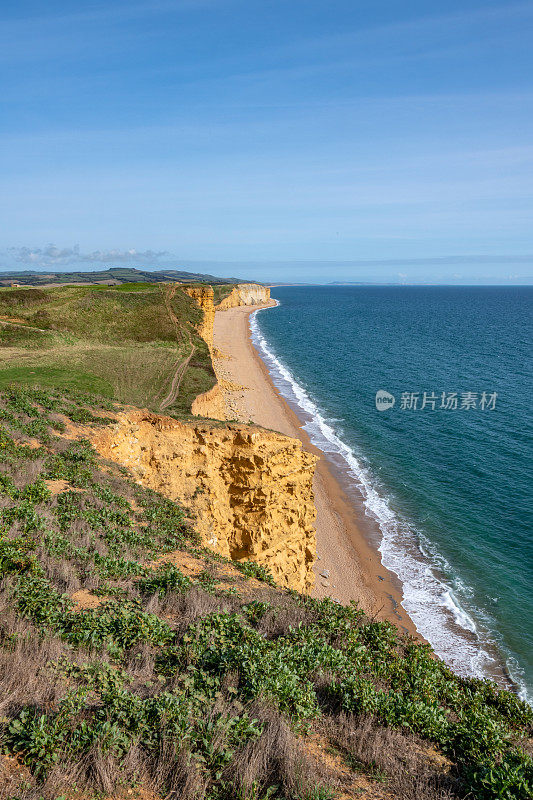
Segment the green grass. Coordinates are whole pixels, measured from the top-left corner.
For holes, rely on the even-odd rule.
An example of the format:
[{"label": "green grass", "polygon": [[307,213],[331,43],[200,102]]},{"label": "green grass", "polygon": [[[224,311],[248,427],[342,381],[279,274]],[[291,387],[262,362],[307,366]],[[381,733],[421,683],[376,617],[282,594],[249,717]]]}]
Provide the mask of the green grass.
[{"label": "green grass", "polygon": [[224,298],[230,294],[234,287],[234,284],[224,284],[222,285],[213,285],[214,297],[214,306],[218,305]]},{"label": "green grass", "polygon": [[178,396],[165,413],[187,415],[196,396],[212,387],[215,379],[207,346],[195,329],[201,319],[201,312],[194,300],[178,288],[170,299],[165,298],[169,286],[145,283],[129,283],[118,286],[66,286],[44,289],[34,288],[0,289],[0,317],[22,321],[18,324],[0,325],[0,387],[15,382],[24,385],[39,384],[53,388],[71,385],[79,389],[114,397],[119,401],[158,410],[162,399],[167,396],[178,365],[195,349],[194,355],[181,381]]},{"label": "green grass", "polygon": [[0,348],[32,347],[34,349],[39,349],[51,348],[56,344],[59,337],[53,332],[43,332],[39,330],[33,330],[22,325],[1,324],[0,322]]},{"label": "green grass", "polygon": [[[115,287],[115,291],[122,292],[147,292],[147,283],[138,283],[125,283],[119,286]],[[103,288],[102,286],[97,288]]]},{"label": "green grass", "polygon": [[56,367],[24,367],[20,366],[0,370],[0,388],[3,389],[14,383],[21,386],[45,386],[50,388],[67,389],[73,389],[84,392],[89,392],[111,398],[114,394],[113,387],[110,382],[96,375],[73,369]]}]

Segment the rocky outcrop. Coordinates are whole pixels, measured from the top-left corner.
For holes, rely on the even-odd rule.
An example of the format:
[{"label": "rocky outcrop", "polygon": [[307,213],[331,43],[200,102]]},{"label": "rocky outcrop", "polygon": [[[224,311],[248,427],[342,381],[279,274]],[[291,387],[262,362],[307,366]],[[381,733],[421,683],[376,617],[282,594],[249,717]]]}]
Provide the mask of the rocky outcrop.
[{"label": "rocky outcrop", "polygon": [[226,415],[224,393],[220,384],[216,383],[210,390],[197,396],[191,405],[191,413],[195,416],[218,420],[222,421],[226,419]]},{"label": "rocky outcrop", "polygon": [[233,287],[232,291],[216,306],[216,310],[222,310],[239,306],[247,306],[268,303],[270,300],[270,288],[257,284],[249,283],[247,284],[239,284]]},{"label": "rocky outcrop", "polygon": [[230,293],[215,307],[214,302],[214,292],[211,286],[202,285],[194,286],[184,286],[183,290],[198,303],[203,313],[203,317],[197,329],[199,333],[211,349],[213,345],[213,328],[215,311],[242,306],[248,306],[270,303],[270,288],[256,284],[250,283],[248,284],[239,284],[233,287]]},{"label": "rocky outcrop", "polygon": [[93,440],[94,447],[104,456],[128,468],[139,482],[190,508],[195,518],[195,526],[204,545],[234,560],[252,560],[269,568],[278,584],[303,592],[310,592],[314,582],[312,567],[316,551],[314,521],[316,514],[313,500],[312,483],[316,458],[303,450],[300,441],[256,427],[234,424],[218,426],[205,422],[185,423],[136,409],[118,415],[116,423],[99,432]]}]

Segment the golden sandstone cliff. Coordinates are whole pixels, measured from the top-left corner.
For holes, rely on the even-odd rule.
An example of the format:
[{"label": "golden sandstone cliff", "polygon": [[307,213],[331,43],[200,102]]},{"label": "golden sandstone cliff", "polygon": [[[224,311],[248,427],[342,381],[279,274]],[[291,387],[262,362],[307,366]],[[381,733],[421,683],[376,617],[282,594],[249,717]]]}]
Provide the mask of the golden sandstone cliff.
[{"label": "golden sandstone cliff", "polygon": [[222,310],[239,306],[246,306],[266,303],[270,301],[270,288],[256,284],[239,284],[234,286],[230,294],[225,297],[217,306],[217,310]]},{"label": "golden sandstone cliff", "polygon": [[[310,591],[314,584],[313,563],[316,557],[315,531],[313,526],[316,514],[312,486],[316,457],[302,450],[301,441],[259,427],[239,424],[216,424],[206,419],[185,423],[144,410],[132,409],[117,416],[117,421],[94,439],[95,448],[104,456],[128,468],[139,482],[188,507],[194,516],[194,525],[204,545],[234,560],[251,560],[269,568],[278,584],[304,593]],[[182,287],[202,308],[203,316],[197,329],[212,351],[215,310],[270,302],[270,288],[252,284],[239,284],[215,308],[211,286]],[[191,409],[194,415],[225,421],[223,394],[218,382],[212,389],[196,398]]]},{"label": "golden sandstone cliff", "polygon": [[139,482],[190,508],[195,518],[195,526],[204,545],[234,560],[252,560],[269,568],[278,584],[304,592],[310,591],[314,582],[312,566],[316,556],[312,483],[316,458],[303,450],[300,441],[258,427],[230,424],[216,426],[207,422],[187,423],[136,409],[117,415],[117,422],[98,434],[93,443],[102,455],[128,468]]},{"label": "golden sandstone cliff", "polygon": [[189,286],[183,287],[184,291],[197,302],[203,313],[203,318],[198,327],[199,333],[211,349],[213,345],[213,328],[215,311],[241,306],[248,306],[266,303],[270,302],[270,288],[257,284],[236,284],[229,294],[215,307],[214,302],[214,292],[212,286]]},{"label": "golden sandstone cliff", "polygon": [[[197,302],[202,311],[202,319],[197,328],[198,332],[206,342],[211,353],[213,353],[213,327],[216,310],[223,310],[240,306],[249,306],[270,303],[270,288],[257,284],[246,283],[233,286],[230,292],[218,305],[214,306],[214,292],[211,286],[186,286],[182,289]],[[192,404],[191,411],[196,416],[220,420],[226,420],[226,410],[221,386],[217,383],[213,388],[197,397]]]}]

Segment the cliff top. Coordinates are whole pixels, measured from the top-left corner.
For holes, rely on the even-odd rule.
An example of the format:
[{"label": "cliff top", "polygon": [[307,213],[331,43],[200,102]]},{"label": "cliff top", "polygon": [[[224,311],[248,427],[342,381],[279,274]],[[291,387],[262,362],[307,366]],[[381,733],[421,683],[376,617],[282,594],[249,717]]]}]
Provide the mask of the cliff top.
[{"label": "cliff top", "polygon": [[[195,397],[213,387],[215,378],[207,345],[196,330],[203,316],[196,303],[179,286],[127,283],[117,286],[69,286],[50,288],[0,288],[0,343],[4,362],[0,370],[0,387],[5,387],[15,380],[18,384],[76,388],[83,391],[91,391],[124,402],[159,410],[163,402],[166,413],[187,414]],[[221,297],[232,291],[230,287],[215,287]]]}]

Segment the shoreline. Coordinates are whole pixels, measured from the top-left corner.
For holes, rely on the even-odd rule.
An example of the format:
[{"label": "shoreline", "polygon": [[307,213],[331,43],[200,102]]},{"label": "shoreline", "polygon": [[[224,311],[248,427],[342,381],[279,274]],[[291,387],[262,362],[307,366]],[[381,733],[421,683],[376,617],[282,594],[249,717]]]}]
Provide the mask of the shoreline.
[{"label": "shoreline", "polygon": [[406,633],[424,641],[402,605],[402,588],[399,579],[382,565],[379,550],[369,542],[369,534],[364,531],[364,510],[357,508],[355,499],[348,496],[323,452],[313,444],[302,427],[303,423],[273,383],[267,368],[250,339],[249,315],[257,310],[275,306],[273,302],[269,304],[239,307],[215,312],[213,363],[224,397],[228,416],[242,422],[251,422],[301,440],[305,449],[318,457],[313,487],[317,517],[316,521],[317,557],[314,567],[316,581],[312,596],[320,599],[329,597],[347,605],[352,599],[372,618],[389,621]]}]

